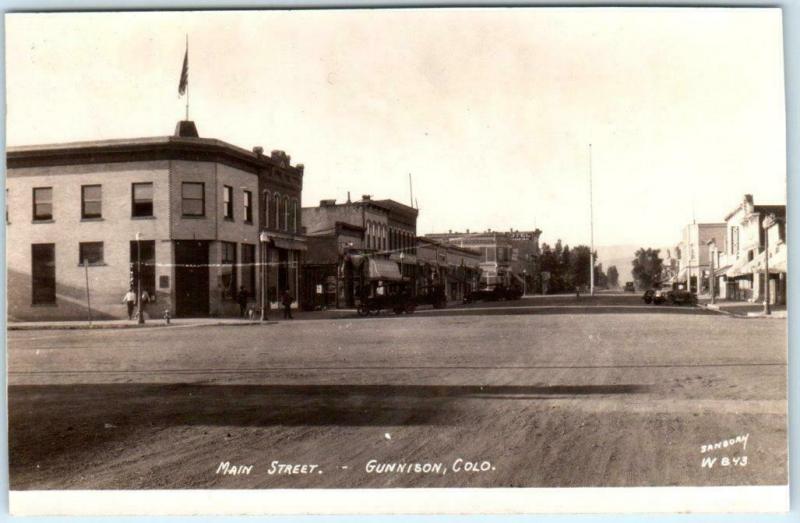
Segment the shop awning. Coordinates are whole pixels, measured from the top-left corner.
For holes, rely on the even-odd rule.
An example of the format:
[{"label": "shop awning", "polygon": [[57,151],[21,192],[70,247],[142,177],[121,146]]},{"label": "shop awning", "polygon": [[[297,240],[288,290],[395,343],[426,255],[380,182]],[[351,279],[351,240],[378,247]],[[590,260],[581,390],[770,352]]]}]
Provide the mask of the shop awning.
[{"label": "shop awning", "polygon": [[725,275],[729,277],[737,277],[752,273],[752,271],[747,270],[748,265],[752,262],[743,256],[733,264],[728,270]]},{"label": "shop awning", "polygon": [[515,273],[511,273],[520,283],[524,283],[524,281],[522,277],[519,274]]},{"label": "shop awning", "polygon": [[726,265],[722,267],[715,270],[715,276],[724,276],[732,266],[730,265]]},{"label": "shop awning", "polygon": [[369,258],[369,278],[373,280],[398,281],[402,281],[402,276],[400,273],[398,265],[396,262],[390,260],[379,258]]},{"label": "shop awning", "polygon": [[[779,253],[770,254],[769,261],[769,273],[777,273],[786,272],[787,262],[785,249],[778,252]],[[747,265],[747,273],[752,273],[763,272],[765,267],[765,254],[763,251]]]},{"label": "shop awning", "polygon": [[680,269],[680,270],[676,276],[674,281],[682,281],[686,280],[687,274],[687,268],[682,268],[684,269]]},{"label": "shop awning", "polygon": [[305,242],[301,242],[296,240],[280,238],[273,238],[273,240],[275,247],[287,250],[307,251],[307,246]]}]

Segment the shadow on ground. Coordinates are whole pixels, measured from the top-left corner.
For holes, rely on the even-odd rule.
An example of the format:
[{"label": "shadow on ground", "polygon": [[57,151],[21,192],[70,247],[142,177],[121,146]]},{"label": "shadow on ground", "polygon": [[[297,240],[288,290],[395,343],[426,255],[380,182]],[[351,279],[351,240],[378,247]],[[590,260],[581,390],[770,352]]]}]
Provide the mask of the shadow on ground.
[{"label": "shadow on ground", "polygon": [[463,385],[261,385],[152,384],[81,384],[77,385],[25,385],[9,387],[9,436],[11,469],[33,466],[63,453],[71,456],[113,441],[176,426],[219,426],[252,427],[291,426],[385,426],[450,425],[457,414],[456,400],[472,399],[535,400],[562,396],[634,394],[647,392],[651,386],[634,384],[604,385],[520,385],[483,386]]}]

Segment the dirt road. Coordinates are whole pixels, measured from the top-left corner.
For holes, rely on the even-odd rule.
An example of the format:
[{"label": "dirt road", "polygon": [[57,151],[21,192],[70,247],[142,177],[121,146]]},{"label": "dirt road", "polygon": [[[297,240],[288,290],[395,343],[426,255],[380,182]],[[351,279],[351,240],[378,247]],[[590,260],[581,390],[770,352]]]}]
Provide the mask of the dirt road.
[{"label": "dirt road", "polygon": [[[268,326],[184,328],[108,331],[13,332],[9,334],[11,488],[155,488],[600,486],[785,484],[786,480],[786,321],[737,319],[687,312],[672,314],[637,312],[424,316],[288,322]],[[702,466],[703,458],[716,458],[712,467]]]}]

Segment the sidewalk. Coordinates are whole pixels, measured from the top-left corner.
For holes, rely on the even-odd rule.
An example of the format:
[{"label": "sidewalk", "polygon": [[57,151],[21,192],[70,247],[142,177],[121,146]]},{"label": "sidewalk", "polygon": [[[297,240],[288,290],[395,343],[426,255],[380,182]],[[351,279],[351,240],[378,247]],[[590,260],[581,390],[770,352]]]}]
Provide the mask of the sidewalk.
[{"label": "sidewalk", "polygon": [[[235,326],[262,325],[261,319],[221,318],[208,317],[208,318],[172,318],[169,324],[162,318],[149,318],[143,325],[139,325],[136,320],[119,319],[94,321],[90,324],[87,320],[59,321],[40,321],[26,322],[8,321],[6,330],[65,330],[88,329],[108,329],[186,327],[219,326]],[[301,320],[320,319],[334,319],[349,316],[355,316],[357,312],[353,309],[333,309],[322,311],[306,311],[292,310],[293,319]],[[283,310],[271,310],[264,325],[276,324],[280,321],[293,321],[291,320],[283,320]]]},{"label": "sidewalk", "polygon": [[700,297],[698,305],[705,308],[740,318],[766,318],[787,319],[787,309],[786,305],[771,305],[771,314],[768,316],[764,314],[764,307],[762,303],[756,303],[737,301],[718,300],[715,304],[710,304],[710,298],[706,297]]}]

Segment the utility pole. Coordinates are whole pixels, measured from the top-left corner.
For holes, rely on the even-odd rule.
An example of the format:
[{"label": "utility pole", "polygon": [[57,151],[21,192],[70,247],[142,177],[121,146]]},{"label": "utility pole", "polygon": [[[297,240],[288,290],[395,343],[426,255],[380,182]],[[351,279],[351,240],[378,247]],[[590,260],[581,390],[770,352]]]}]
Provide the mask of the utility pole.
[{"label": "utility pole", "polygon": [[594,252],[593,229],[593,198],[592,175],[592,145],[590,142],[589,147],[589,185],[590,207],[590,295],[594,297]]}]

